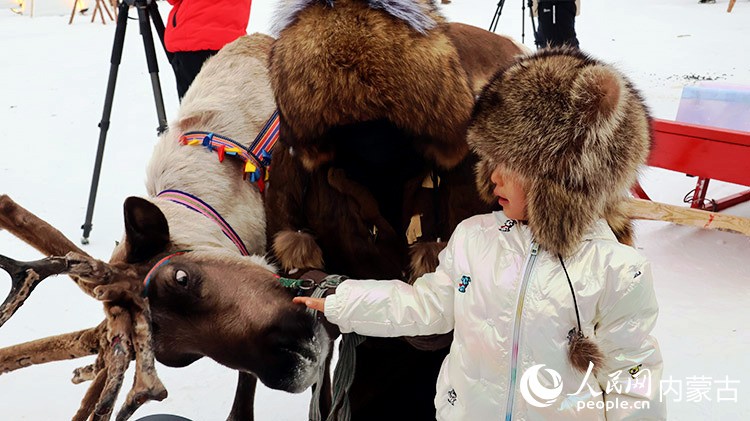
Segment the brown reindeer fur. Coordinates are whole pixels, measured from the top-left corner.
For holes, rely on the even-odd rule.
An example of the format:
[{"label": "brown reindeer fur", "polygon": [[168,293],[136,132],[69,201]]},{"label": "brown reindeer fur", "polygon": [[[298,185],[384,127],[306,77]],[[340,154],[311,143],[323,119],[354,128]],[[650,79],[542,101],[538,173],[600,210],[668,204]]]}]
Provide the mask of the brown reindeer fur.
[{"label": "brown reindeer fur", "polygon": [[[442,28],[422,34],[389,15],[372,9],[364,2],[356,0],[338,0],[333,8],[316,2],[300,12],[294,24],[282,30],[270,56],[271,80],[281,117],[281,134],[287,145],[294,147],[305,167],[310,170],[334,159],[336,149],[325,135],[333,127],[366,121],[387,119],[401,129],[417,136],[418,149],[443,168],[453,167],[464,158],[468,150],[464,139],[466,126],[473,104],[472,91],[462,69],[455,47]],[[437,22],[444,21],[437,12],[431,11],[428,15]]]}]

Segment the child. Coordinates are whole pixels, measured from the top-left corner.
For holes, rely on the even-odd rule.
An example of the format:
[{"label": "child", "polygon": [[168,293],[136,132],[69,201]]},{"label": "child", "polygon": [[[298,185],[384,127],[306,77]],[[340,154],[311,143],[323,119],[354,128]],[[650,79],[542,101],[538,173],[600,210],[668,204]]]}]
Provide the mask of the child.
[{"label": "child", "polygon": [[477,100],[468,134],[469,144],[481,159],[477,169],[478,188],[486,197],[495,197],[505,210],[467,219],[456,228],[434,273],[426,274],[411,285],[398,281],[346,280],[328,299],[294,298],[298,302],[321,311],[343,331],[373,336],[410,336],[454,332],[453,343],[439,375],[435,400],[438,420],[577,420],[666,419],[665,407],[658,397],[663,362],[655,339],[650,336],[658,313],[649,264],[635,249],[619,243],[604,218],[623,222],[617,207],[636,178],[638,167],[644,163],[650,146],[649,117],[641,97],[620,72],[573,49],[549,49],[524,57],[495,75]]}]

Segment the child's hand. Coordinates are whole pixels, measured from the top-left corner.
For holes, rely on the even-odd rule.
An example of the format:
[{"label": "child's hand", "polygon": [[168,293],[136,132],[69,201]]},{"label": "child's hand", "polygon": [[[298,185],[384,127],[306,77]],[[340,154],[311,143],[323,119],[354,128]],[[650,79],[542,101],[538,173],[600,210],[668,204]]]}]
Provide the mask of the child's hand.
[{"label": "child's hand", "polygon": [[324,312],[325,306],[325,298],[298,297],[294,297],[292,302],[299,304],[303,304],[312,309],[316,310],[320,312]]}]

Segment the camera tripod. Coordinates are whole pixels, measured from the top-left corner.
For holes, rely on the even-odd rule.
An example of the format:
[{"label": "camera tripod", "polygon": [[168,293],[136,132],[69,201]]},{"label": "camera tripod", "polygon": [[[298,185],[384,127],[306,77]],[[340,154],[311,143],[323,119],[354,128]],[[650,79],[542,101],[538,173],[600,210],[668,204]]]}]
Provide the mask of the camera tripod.
[{"label": "camera tripod", "polygon": [[[521,42],[523,45],[525,38],[525,18],[526,14],[525,9],[528,4],[529,16],[531,20],[534,42],[537,47],[539,47],[539,40],[533,13],[533,0],[521,0],[522,22]],[[489,31],[495,32],[506,0],[499,0],[497,6],[496,10],[489,27]]]},{"label": "camera tripod", "polygon": [[[118,71],[121,60],[128,18],[128,11],[131,6],[136,7],[138,14],[139,26],[144,45],[158,119],[158,134],[163,133],[167,128],[167,122],[162,93],[158,73],[158,67],[151,26],[151,20],[164,47],[164,24],[154,0],[122,0],[118,6],[118,12],[113,47],[110,62],[111,63],[102,117],[99,124],[100,132],[85,221],[82,227],[83,231],[82,244],[89,244],[88,238],[92,228],[93,211],[97,193],[107,132],[109,128],[113,100]],[[169,55],[165,48],[165,53]]]}]

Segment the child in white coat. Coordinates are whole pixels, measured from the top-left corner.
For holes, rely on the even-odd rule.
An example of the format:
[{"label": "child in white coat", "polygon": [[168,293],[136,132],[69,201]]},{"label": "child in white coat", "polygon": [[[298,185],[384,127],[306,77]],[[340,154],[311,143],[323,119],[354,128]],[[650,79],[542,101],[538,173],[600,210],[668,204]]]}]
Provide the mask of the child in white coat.
[{"label": "child in white coat", "polygon": [[629,238],[629,221],[618,208],[647,157],[650,145],[649,117],[642,99],[622,73],[573,49],[550,49],[527,56],[494,76],[477,100],[468,135],[469,144],[478,155],[477,182],[480,192],[503,206],[503,211],[472,217],[459,224],[441,255],[438,268],[409,285],[400,281],[346,280],[328,299],[294,298],[298,302],[321,311],[343,331],[372,336],[412,336],[454,332],[454,339],[439,376],[435,395],[436,415],[439,420],[657,420],[666,419],[666,411],[658,393],[663,363],[656,340],[651,335],[658,311],[649,264],[634,248],[617,241]]}]

